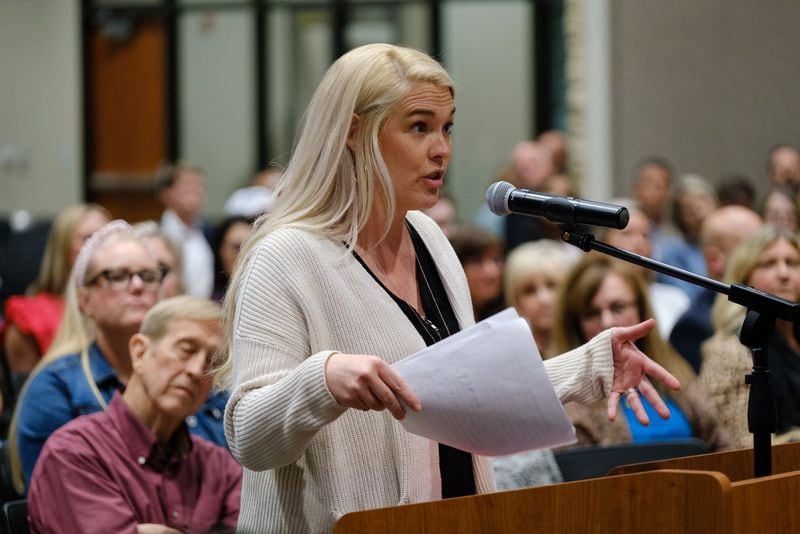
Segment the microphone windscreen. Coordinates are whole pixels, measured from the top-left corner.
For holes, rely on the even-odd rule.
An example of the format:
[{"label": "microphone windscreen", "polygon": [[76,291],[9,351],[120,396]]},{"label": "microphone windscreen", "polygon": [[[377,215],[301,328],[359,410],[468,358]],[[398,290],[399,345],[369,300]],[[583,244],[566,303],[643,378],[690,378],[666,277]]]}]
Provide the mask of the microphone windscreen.
[{"label": "microphone windscreen", "polygon": [[500,181],[493,184],[487,189],[485,197],[488,206],[491,212],[497,215],[507,215],[511,213],[508,204],[508,197],[515,187],[508,182]]}]

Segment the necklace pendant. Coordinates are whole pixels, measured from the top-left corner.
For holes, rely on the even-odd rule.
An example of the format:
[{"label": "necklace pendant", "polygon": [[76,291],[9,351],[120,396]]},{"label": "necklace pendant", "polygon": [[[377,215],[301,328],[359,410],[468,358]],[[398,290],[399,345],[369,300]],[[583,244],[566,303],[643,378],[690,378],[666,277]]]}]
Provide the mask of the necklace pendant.
[{"label": "necklace pendant", "polygon": [[425,322],[430,328],[435,335],[438,340],[441,340],[442,338],[439,328],[430,320],[427,318],[424,319]]}]

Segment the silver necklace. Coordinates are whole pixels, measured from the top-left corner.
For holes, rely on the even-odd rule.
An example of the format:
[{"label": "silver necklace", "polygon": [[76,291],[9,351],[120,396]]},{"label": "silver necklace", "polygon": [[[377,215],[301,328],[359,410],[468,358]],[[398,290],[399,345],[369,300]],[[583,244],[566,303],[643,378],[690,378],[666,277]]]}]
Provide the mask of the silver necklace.
[{"label": "silver necklace", "polygon": [[[416,262],[425,284],[438,313],[441,323],[447,333],[447,337],[451,335],[449,328],[441,310],[438,302],[427,278],[418,256],[415,254]],[[438,327],[426,317],[421,317],[436,333],[440,341],[442,337]]]}]

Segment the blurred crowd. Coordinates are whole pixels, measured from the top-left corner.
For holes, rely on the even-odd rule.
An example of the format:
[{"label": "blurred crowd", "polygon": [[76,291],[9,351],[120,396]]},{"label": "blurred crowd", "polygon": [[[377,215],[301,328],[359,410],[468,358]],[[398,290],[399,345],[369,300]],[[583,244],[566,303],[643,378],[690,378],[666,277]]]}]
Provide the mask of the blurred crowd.
[{"label": "blurred crowd", "polygon": [[[197,299],[189,308],[222,301],[241,245],[258,216],[270,208],[281,170],[265,169],[225,202],[226,218],[211,224],[202,217],[206,177],[202,169],[179,164],[162,166],[154,175],[155,196],[164,208],[162,219],[127,225],[98,204],[68,206],[52,222],[38,273],[25,293],[7,298],[2,309],[2,398],[9,467],[16,485],[2,489],[4,498],[50,485],[35,480],[45,476],[38,460],[55,457],[48,438],[78,416],[111,410],[116,397],[142,374],[143,390],[148,390],[146,367],[138,366],[134,339],[151,308],[185,294]],[[606,328],[632,325],[654,316],[658,327],[640,341],[641,349],[682,381],[681,392],[661,391],[673,416],[663,421],[649,405],[651,424],[643,427],[622,400],[620,417],[610,423],[604,404],[564,406],[576,429],[579,446],[700,438],[712,450],[750,446],[745,375],[752,365],[750,354],[737,337],[747,310],[708,289],[594,252],[586,253],[560,240],[564,229],[541,218],[513,214],[499,218],[483,207],[471,215],[461,212],[451,196],[442,194],[437,204],[425,212],[440,226],[460,258],[469,287],[476,321],[512,306],[528,323],[542,359],[578,347]],[[604,243],[730,284],[746,284],[794,302],[800,300],[800,241],[797,236],[800,154],[795,147],[780,144],[766,155],[769,189],[760,196],[751,178],[734,174],[709,179],[694,173],[678,173],[664,157],[644,156],[632,171],[629,194],[607,201],[627,207],[631,218],[625,229],[585,228]],[[562,132],[547,131],[535,139],[522,141],[509,151],[509,164],[494,177],[519,187],[558,195],[580,196],[570,176],[567,138]],[[779,320],[768,348],[778,419],[776,440],[790,440],[800,425],[800,345],[791,324]],[[221,422],[228,393],[198,386],[202,398],[186,405],[180,419],[191,434],[224,449],[227,445]],[[549,450],[496,460],[500,488],[559,481],[559,473]],[[227,489],[223,500],[236,492],[236,465],[218,469]],[[136,401],[128,399],[130,409],[136,412]],[[169,444],[177,431],[170,426]]]}]

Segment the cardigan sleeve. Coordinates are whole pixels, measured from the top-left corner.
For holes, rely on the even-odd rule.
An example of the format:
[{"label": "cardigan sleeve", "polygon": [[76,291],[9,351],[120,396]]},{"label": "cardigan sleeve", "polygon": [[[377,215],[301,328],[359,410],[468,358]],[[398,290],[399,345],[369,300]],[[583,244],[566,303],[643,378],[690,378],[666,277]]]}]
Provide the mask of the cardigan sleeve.
[{"label": "cardigan sleeve", "polygon": [[242,465],[251,470],[261,471],[286,465],[298,459],[319,430],[340,416],[345,410],[336,401],[328,390],[325,379],[325,363],[334,350],[310,354],[309,334],[300,301],[303,292],[300,275],[288,277],[285,273],[299,273],[308,271],[308,266],[302,264],[302,255],[287,250],[300,245],[288,239],[276,239],[272,235],[258,246],[248,264],[239,290],[231,345],[233,368],[233,390],[225,412],[225,430],[231,452]]},{"label": "cardigan sleeve", "polygon": [[577,348],[558,356],[545,360],[544,364],[550,380],[561,402],[565,403],[573,401],[588,404],[608,396],[611,390],[613,375],[613,366],[611,342],[611,329],[608,329]]}]

